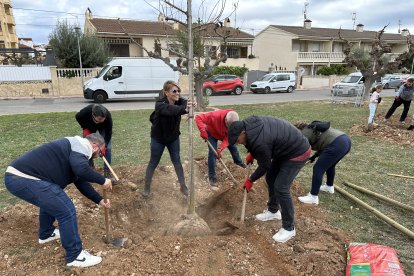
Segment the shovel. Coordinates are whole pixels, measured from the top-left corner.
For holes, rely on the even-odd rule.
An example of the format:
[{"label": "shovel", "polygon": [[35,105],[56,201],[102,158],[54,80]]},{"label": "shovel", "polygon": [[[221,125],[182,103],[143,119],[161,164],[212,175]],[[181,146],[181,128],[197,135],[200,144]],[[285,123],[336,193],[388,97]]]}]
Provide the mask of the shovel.
[{"label": "shovel", "polygon": [[207,139],[206,142],[207,142],[209,147],[214,153],[217,158],[221,163],[230,176],[233,182],[234,183],[230,185],[233,186],[233,184],[238,185],[238,183],[228,168],[225,164],[223,160],[220,157],[219,159],[216,151],[212,145]]},{"label": "shovel", "polygon": [[103,156],[101,156],[104,162],[110,171],[112,175],[116,181],[119,181],[119,178],[112,168],[109,163],[105,157],[106,156],[101,155]]}]

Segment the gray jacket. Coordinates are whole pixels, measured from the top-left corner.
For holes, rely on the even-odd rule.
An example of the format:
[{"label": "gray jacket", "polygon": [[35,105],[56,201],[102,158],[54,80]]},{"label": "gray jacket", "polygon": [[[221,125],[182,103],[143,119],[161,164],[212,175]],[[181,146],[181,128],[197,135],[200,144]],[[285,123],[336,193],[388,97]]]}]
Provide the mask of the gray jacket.
[{"label": "gray jacket", "polygon": [[314,132],[314,130],[308,127],[304,127],[306,128],[302,129],[302,134],[308,139],[313,151],[322,151],[338,137],[344,134],[346,134],[345,133],[339,130],[335,129],[331,127],[329,129],[322,133],[318,132]]},{"label": "gray jacket", "polygon": [[404,84],[405,85],[401,85],[398,91],[397,90],[396,96],[398,96],[403,100],[407,101],[411,101],[413,97],[414,87],[414,86],[409,87]]}]

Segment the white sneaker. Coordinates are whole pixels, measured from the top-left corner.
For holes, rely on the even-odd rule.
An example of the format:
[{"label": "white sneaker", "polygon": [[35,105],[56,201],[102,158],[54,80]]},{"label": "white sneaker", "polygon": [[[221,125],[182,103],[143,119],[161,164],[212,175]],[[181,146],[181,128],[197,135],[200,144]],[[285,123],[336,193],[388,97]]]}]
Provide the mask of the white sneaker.
[{"label": "white sneaker", "polygon": [[87,267],[93,266],[98,264],[102,261],[102,257],[92,255],[85,250],[82,250],[75,260],[69,263],[67,263],[67,266],[80,267],[84,268]]},{"label": "white sneaker", "polygon": [[60,238],[60,233],[59,229],[55,228],[54,232],[53,232],[49,238],[45,239],[40,239],[38,240],[39,244],[43,244],[51,241],[56,240]]},{"label": "white sneaker", "polygon": [[294,229],[290,231],[286,230],[283,228],[282,228],[271,238],[277,242],[283,243],[286,242],[292,238],[296,235],[296,230]]},{"label": "white sneaker", "polygon": [[267,210],[264,210],[263,213],[259,214],[255,216],[257,220],[264,221],[277,220],[281,220],[281,215],[280,211],[278,211],[275,213],[273,213]]},{"label": "white sneaker", "polygon": [[321,184],[320,190],[326,192],[331,193],[329,194],[334,194],[334,186],[329,186],[325,184],[323,184],[322,186]]},{"label": "white sneaker", "polygon": [[298,197],[299,201],[301,201],[303,203],[310,204],[314,204],[318,205],[319,203],[319,201],[318,196],[311,195],[309,192],[308,195],[302,197]]}]

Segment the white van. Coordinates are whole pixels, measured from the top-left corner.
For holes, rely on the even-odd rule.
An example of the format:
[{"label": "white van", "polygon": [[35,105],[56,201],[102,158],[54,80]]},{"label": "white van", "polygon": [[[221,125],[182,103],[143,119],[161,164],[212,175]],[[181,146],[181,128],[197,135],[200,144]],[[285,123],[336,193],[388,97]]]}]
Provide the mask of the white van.
[{"label": "white van", "polygon": [[165,81],[170,80],[178,81],[179,76],[178,72],[174,71],[161,60],[149,58],[117,58],[110,61],[100,72],[97,76],[85,82],[83,89],[85,99],[92,99],[98,103],[102,103],[109,99],[121,99],[144,98],[154,98],[158,97]]},{"label": "white van", "polygon": [[356,96],[359,90],[361,90],[364,84],[365,80],[361,72],[354,72],[345,77],[344,79],[339,82],[335,83],[332,88],[332,92],[334,96]]},{"label": "white van", "polygon": [[250,86],[250,90],[254,93],[262,92],[267,93],[278,91],[285,91],[289,93],[293,92],[296,87],[296,77],[294,73],[270,73],[267,74],[257,81],[253,82]]}]

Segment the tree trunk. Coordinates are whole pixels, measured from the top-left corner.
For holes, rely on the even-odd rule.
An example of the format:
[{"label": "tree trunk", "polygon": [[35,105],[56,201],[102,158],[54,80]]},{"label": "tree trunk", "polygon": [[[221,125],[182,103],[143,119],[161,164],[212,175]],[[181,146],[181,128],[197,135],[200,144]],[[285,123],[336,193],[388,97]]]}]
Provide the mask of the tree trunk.
[{"label": "tree trunk", "polygon": [[203,89],[202,90],[203,84],[203,80],[201,79],[196,78],[195,81],[196,96],[196,100],[198,104],[199,109],[204,110],[208,105],[208,100],[205,99]]},{"label": "tree trunk", "polygon": [[374,82],[374,78],[365,78],[365,82],[364,85],[365,89],[364,98],[364,102],[369,101],[370,97],[371,90],[370,90],[372,85]]}]

